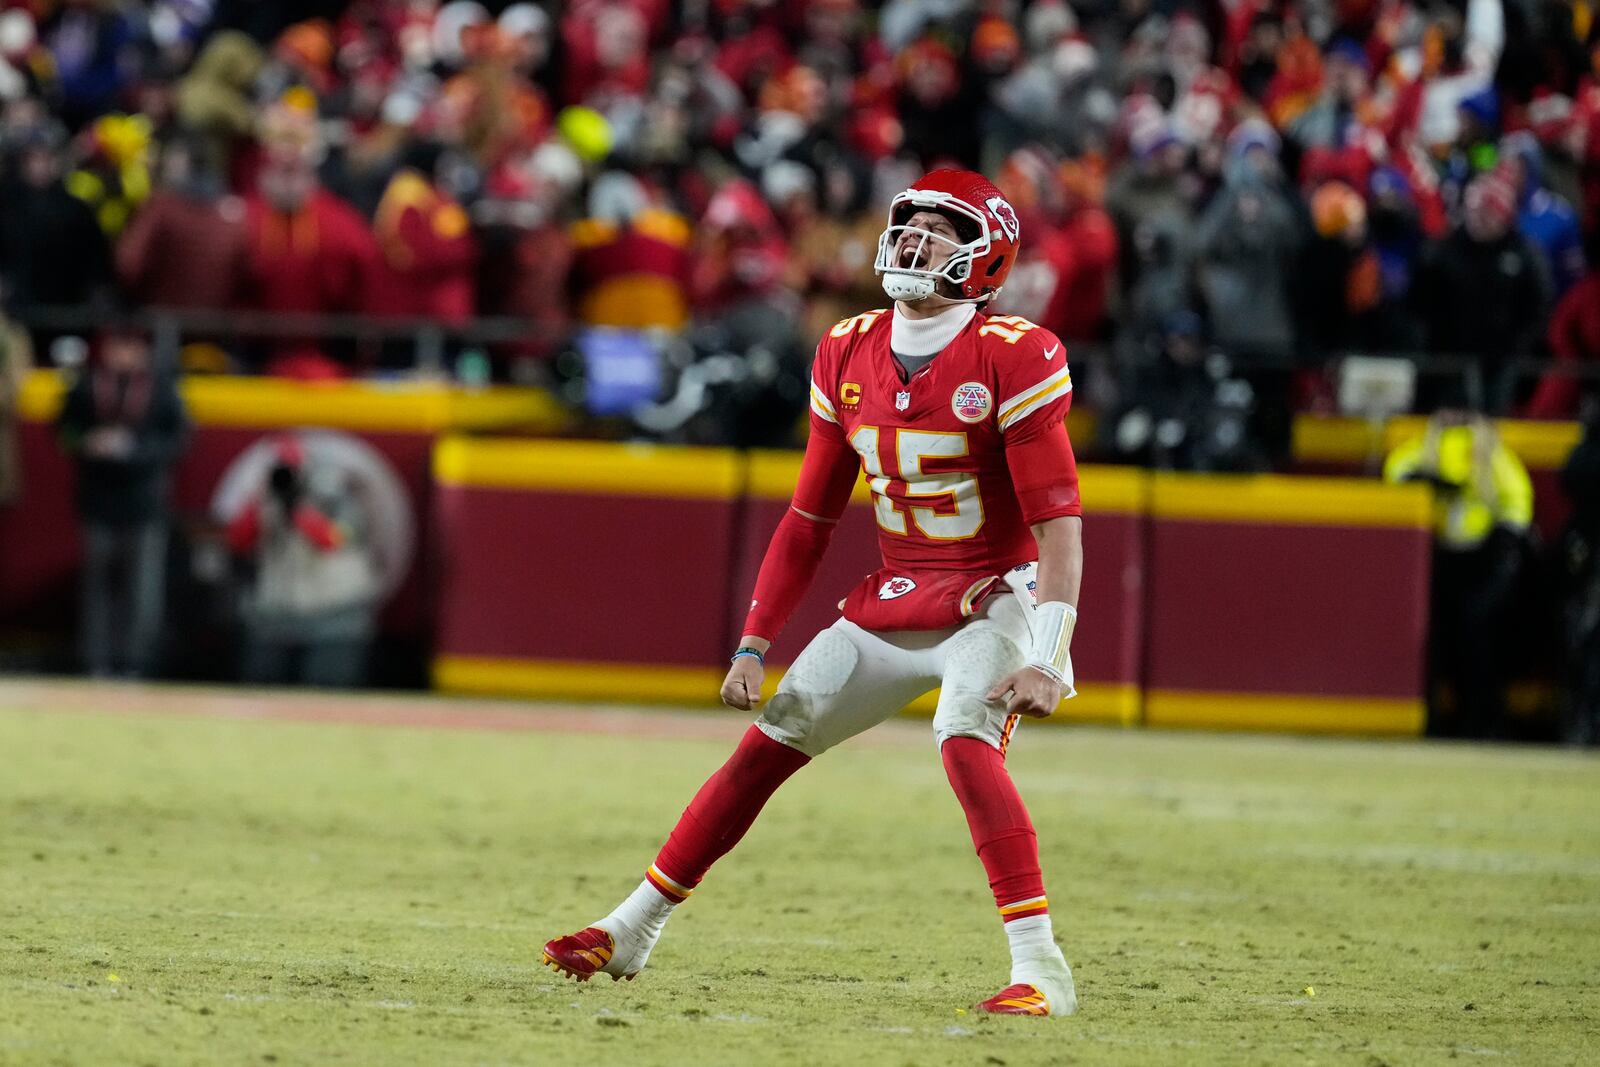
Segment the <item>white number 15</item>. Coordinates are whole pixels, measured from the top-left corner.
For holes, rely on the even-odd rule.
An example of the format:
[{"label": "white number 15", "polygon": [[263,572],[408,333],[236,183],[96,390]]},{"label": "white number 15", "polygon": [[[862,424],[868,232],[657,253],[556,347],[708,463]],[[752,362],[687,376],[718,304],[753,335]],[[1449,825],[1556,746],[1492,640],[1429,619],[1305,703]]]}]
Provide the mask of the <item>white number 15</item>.
[{"label": "white number 15", "polygon": [[[878,526],[894,534],[909,534],[906,511],[920,533],[934,540],[959,540],[976,536],[985,520],[977,479],[968,472],[924,472],[924,461],[931,458],[956,458],[968,455],[968,441],[966,433],[934,432],[905,429],[890,430],[900,477],[890,477],[885,470],[879,426],[859,426],[849,440],[860,456],[873,494]],[[918,505],[917,499],[954,509],[943,514],[932,506]]]}]

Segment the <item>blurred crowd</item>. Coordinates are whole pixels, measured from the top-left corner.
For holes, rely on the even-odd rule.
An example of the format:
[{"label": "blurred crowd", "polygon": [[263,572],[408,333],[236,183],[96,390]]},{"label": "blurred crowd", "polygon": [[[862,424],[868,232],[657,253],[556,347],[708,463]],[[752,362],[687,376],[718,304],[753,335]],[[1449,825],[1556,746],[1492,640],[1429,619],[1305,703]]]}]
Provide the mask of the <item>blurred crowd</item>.
[{"label": "blurred crowd", "polygon": [[[488,352],[496,376],[547,382],[561,352],[601,358],[573,338],[594,327],[646,331],[677,370],[729,353],[746,365],[701,367],[678,387],[699,397],[732,381],[738,409],[709,420],[718,427],[797,404],[810,342],[825,324],[885,301],[869,269],[886,199],[932,165],[957,162],[995,175],[1023,218],[1024,255],[998,305],[1115,356],[1089,391],[1110,412],[1108,446],[1128,458],[1204,467],[1258,466],[1283,446],[1289,410],[1330,404],[1330,384],[1311,369],[1349,350],[1462,355],[1479,373],[1480,395],[1425,384],[1420,407],[1467,399],[1494,410],[1570,418],[1581,403],[1578,378],[1518,382],[1513,360],[1547,353],[1567,362],[1600,359],[1600,285],[1586,248],[1600,218],[1600,29],[1586,0],[811,0],[578,0],[568,3],[335,0],[0,0],[0,294],[13,312],[110,300],[181,309],[419,317],[458,326],[478,316],[511,316],[527,325],[525,339]],[[408,367],[414,354],[404,344],[357,350],[308,333],[253,346],[190,346],[189,366],[321,377]],[[651,416],[669,429],[686,421],[668,396]],[[34,331],[41,360],[59,338]]]}]

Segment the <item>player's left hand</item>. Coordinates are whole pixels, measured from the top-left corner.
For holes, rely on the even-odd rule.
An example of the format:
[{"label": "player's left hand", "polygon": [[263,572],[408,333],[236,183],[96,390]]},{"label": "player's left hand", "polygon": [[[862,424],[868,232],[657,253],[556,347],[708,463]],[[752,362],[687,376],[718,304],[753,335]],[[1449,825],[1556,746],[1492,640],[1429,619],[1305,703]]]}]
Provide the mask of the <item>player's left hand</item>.
[{"label": "player's left hand", "polygon": [[1007,712],[1037,718],[1049,717],[1061,702],[1062,690],[1060,683],[1042,672],[1029,666],[1024,666],[1001,680],[986,694],[986,700],[992,702],[1005,699]]}]

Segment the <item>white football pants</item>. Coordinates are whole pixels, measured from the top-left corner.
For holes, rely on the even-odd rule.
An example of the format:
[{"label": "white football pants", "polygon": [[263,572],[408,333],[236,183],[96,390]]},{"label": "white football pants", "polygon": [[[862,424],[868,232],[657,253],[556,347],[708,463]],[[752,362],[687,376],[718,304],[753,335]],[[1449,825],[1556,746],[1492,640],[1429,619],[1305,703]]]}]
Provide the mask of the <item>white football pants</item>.
[{"label": "white football pants", "polygon": [[1015,595],[1004,587],[984,600],[978,613],[958,627],[932,631],[871,632],[842,618],[813,638],[788,670],[756,724],[766,735],[813,757],[891,717],[911,701],[937,687],[941,689],[933,724],[938,743],[955,736],[978,738],[1004,752],[1018,717],[1006,713],[1004,702],[988,703],[984,698],[993,685],[1024,664],[1031,641],[1028,619]]}]

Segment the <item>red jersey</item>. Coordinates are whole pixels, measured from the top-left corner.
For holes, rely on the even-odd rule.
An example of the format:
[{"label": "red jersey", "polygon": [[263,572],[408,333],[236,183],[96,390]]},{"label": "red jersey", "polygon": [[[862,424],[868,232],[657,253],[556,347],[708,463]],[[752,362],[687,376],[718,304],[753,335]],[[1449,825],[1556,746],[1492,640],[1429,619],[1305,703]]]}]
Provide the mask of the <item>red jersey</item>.
[{"label": "red jersey", "polygon": [[904,605],[903,619],[868,628],[897,629],[936,628],[970,614],[996,577],[1038,555],[1030,525],[1056,517],[1081,514],[1076,469],[1064,425],[1073,389],[1062,343],[1052,332],[1018,316],[987,316],[979,312],[944,350],[908,377],[890,348],[892,312],[877,309],[842,321],[821,341],[811,372],[811,440],[791,510],[769,550],[745,632],[772,639],[803,592],[860,470],[872,493],[885,569],[851,596],[852,603],[896,600],[913,587],[920,591]]},{"label": "red jersey", "polygon": [[1019,317],[977,314],[949,346],[907,379],[890,348],[891,312],[871,311],[838,323],[820,343],[812,372],[812,433],[841,434],[856,454],[873,495],[883,560],[888,568],[999,572],[1034,558],[1036,548],[1015,492],[1005,456],[1007,444],[1063,422],[1071,401],[1072,381],[1062,345],[1053,333]]}]

